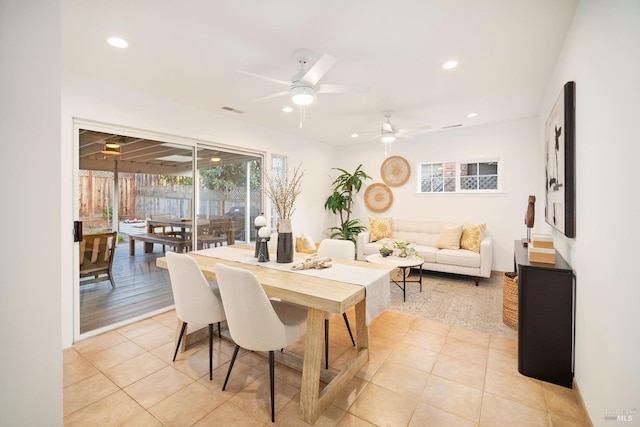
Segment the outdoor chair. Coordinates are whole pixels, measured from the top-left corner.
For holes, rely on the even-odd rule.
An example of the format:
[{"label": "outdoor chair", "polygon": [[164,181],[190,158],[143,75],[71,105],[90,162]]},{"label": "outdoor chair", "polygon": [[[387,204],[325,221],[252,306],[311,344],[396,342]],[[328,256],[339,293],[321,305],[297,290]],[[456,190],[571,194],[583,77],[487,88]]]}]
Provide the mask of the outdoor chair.
[{"label": "outdoor chair", "polygon": [[117,232],[108,232],[110,233],[92,234],[85,234],[80,244],[80,267],[79,272],[80,279],[90,277],[92,279],[80,280],[80,285],[100,282],[108,279],[110,281],[112,288],[116,288],[112,273],[112,269],[114,253],[117,236]]}]

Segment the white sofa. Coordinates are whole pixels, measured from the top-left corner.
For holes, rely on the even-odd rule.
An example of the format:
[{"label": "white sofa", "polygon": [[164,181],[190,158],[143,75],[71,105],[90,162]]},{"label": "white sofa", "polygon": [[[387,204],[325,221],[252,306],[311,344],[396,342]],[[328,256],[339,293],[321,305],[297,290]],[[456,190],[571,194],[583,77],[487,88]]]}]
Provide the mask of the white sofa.
[{"label": "white sofa", "polygon": [[[393,219],[391,239],[411,242],[418,253],[425,261],[421,269],[434,271],[474,276],[477,287],[479,277],[489,278],[491,274],[492,262],[492,239],[485,234],[480,244],[480,252],[464,249],[438,249],[437,245],[441,230],[445,227],[460,225],[460,223],[428,221],[424,220],[401,220]],[[377,254],[383,245],[378,241],[370,243],[370,231],[359,233],[357,241],[357,260],[366,260],[366,255]],[[389,242],[387,239],[382,242]]]}]

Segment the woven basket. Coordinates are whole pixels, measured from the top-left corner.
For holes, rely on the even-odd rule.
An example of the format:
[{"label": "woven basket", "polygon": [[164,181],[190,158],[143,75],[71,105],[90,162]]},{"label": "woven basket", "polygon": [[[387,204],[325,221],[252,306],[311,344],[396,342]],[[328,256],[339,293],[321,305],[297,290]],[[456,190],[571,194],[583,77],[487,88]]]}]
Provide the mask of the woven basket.
[{"label": "woven basket", "polygon": [[503,287],[503,322],[512,329],[517,330],[518,328],[518,277],[516,273],[508,272],[504,274]]}]

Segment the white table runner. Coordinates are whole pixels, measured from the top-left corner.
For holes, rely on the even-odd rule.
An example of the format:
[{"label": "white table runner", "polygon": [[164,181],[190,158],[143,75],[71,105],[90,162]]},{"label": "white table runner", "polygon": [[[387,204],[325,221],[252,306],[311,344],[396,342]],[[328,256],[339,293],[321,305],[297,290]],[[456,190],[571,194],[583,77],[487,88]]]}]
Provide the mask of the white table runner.
[{"label": "white table runner", "polygon": [[278,263],[274,260],[264,263],[258,262],[253,251],[249,250],[225,246],[194,251],[194,254],[213,257],[252,265],[321,278],[349,283],[365,287],[366,305],[366,320],[367,324],[390,306],[390,277],[387,271],[332,262],[332,267],[324,269],[291,270],[291,266],[296,262],[302,261],[307,257],[296,259],[291,263]]}]

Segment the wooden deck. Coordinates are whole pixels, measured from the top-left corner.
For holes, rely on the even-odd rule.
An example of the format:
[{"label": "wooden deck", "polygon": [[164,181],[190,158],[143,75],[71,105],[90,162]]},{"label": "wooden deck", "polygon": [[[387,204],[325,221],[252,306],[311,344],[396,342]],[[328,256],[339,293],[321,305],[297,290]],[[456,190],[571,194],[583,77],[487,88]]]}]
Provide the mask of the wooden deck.
[{"label": "wooden deck", "polygon": [[117,245],[112,269],[116,288],[112,288],[109,280],[80,286],[80,332],[84,333],[154,311],[174,304],[169,277],[167,270],[158,268],[155,263],[157,257],[163,256],[162,247],[156,244],[152,253],[145,254],[143,248],[143,242],[136,242],[136,255],[130,257],[128,239],[125,235],[125,242],[121,242]]}]

